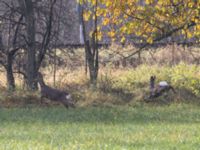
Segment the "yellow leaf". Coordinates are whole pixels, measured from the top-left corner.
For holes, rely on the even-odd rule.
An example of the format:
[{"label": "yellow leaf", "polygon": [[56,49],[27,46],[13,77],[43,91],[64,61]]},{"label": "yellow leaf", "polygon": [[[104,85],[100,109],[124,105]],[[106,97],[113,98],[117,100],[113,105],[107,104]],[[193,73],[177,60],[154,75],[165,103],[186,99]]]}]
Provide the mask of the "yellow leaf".
[{"label": "yellow leaf", "polygon": [[89,21],[89,20],[91,16],[91,12],[89,11],[85,12],[84,11],[83,17],[85,21]]},{"label": "yellow leaf", "polygon": [[121,38],[121,43],[124,43],[126,39],[124,36]]},{"label": "yellow leaf", "polygon": [[153,39],[152,38],[148,38],[147,41],[147,43],[152,44],[153,43]]},{"label": "yellow leaf", "polygon": [[97,38],[100,42],[102,39],[102,32],[98,32],[97,37]]},{"label": "yellow leaf", "polygon": [[188,38],[192,38],[192,36],[193,36],[191,32],[187,31],[187,36]]},{"label": "yellow leaf", "polygon": [[110,31],[109,33],[108,31],[108,36],[109,36],[113,38],[115,36],[115,32],[114,31]]},{"label": "yellow leaf", "polygon": [[102,23],[104,26],[108,25],[110,20],[108,19],[110,18],[105,18]]}]

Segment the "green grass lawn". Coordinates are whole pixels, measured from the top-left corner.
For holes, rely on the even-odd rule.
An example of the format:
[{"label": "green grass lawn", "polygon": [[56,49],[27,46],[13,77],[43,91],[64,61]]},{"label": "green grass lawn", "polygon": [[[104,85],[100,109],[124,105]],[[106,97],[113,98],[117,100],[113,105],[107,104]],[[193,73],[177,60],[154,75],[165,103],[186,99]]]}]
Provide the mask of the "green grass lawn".
[{"label": "green grass lawn", "polygon": [[186,149],[200,149],[200,106],[181,104],[174,104],[170,106],[144,106],[130,107],[126,106],[120,107],[94,107],[71,109],[67,110],[62,107],[36,108],[12,108],[8,109],[0,108],[0,150],[79,150],[109,150],[144,149],[149,150],[162,149]]}]

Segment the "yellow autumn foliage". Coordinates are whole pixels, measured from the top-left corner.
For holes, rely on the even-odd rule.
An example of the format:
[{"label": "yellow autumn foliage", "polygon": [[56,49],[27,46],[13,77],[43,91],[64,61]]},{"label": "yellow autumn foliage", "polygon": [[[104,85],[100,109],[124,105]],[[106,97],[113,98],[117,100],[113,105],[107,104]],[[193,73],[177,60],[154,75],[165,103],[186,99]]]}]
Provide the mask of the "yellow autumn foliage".
[{"label": "yellow autumn foliage", "polygon": [[[97,11],[99,12],[101,19],[99,19],[99,26],[107,26],[109,27],[107,32],[103,32],[112,38],[119,36],[120,32],[124,34],[131,35],[135,35],[145,40],[149,43],[153,43],[158,36],[160,37],[172,32],[176,32],[176,34],[172,34],[169,36],[180,34],[186,38],[191,38],[195,37],[200,39],[200,0],[195,0],[197,1],[191,0],[161,0],[157,1],[153,0],[146,0],[142,1],[138,0],[85,0],[85,2],[91,7],[91,11],[87,12],[88,14],[84,16],[85,20],[89,19],[94,15],[93,10],[95,4],[96,6],[96,1],[98,3],[98,7]],[[120,40],[124,41],[124,37]]]}]

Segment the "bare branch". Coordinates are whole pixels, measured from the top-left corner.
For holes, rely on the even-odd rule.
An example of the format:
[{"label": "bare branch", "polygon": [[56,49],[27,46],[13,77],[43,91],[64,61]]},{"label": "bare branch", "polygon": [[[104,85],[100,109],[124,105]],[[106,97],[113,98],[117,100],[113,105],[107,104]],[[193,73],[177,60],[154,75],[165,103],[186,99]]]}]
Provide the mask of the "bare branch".
[{"label": "bare branch", "polygon": [[181,26],[171,30],[172,31],[170,31],[166,33],[161,35],[154,39],[152,44],[148,43],[146,43],[142,46],[139,48],[140,49],[136,51],[129,55],[129,56],[123,58],[126,59],[127,59],[140,52],[146,48],[148,46],[150,46],[154,44],[155,42],[160,41],[168,37],[173,36],[171,35],[179,31],[185,27],[189,28],[196,25],[196,24],[197,23],[194,22],[184,25]]}]

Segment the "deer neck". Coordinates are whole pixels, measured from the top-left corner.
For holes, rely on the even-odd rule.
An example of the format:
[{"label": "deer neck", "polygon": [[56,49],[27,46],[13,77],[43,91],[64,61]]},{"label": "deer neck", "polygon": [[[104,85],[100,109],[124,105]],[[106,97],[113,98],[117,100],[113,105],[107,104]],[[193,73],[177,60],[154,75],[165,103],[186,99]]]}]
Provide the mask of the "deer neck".
[{"label": "deer neck", "polygon": [[155,81],[156,80],[152,79],[150,81],[150,89],[154,89],[155,87]]},{"label": "deer neck", "polygon": [[46,86],[45,82],[44,82],[43,78],[40,78],[38,81],[41,87],[41,88]]}]

